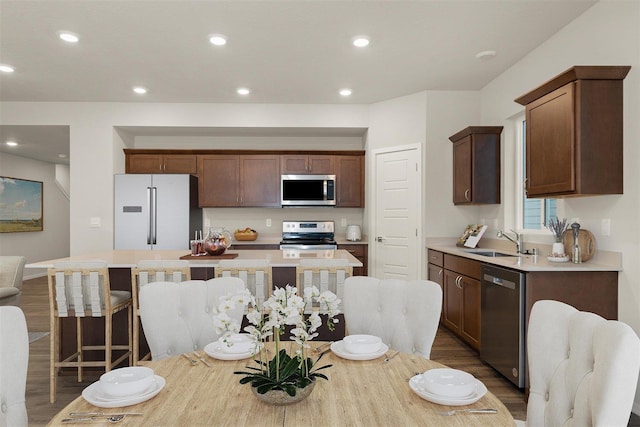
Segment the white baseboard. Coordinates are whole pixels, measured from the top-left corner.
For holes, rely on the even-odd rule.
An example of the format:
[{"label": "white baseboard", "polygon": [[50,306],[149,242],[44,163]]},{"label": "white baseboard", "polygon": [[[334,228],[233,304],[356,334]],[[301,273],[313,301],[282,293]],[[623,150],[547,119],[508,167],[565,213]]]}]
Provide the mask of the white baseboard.
[{"label": "white baseboard", "polygon": [[23,280],[35,279],[36,278],[43,277],[47,275],[47,271],[45,269],[39,270],[31,269],[25,269],[25,272],[26,273],[26,271],[31,270],[29,274],[24,274],[23,275]]}]

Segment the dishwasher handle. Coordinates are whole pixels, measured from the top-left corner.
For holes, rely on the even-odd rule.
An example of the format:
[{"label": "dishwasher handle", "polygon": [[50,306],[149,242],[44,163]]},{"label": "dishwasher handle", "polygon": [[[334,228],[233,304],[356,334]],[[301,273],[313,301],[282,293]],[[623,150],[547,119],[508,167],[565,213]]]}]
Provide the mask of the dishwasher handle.
[{"label": "dishwasher handle", "polygon": [[504,279],[487,274],[484,274],[484,281],[493,284],[504,287],[510,289],[515,290],[517,286],[515,282]]}]

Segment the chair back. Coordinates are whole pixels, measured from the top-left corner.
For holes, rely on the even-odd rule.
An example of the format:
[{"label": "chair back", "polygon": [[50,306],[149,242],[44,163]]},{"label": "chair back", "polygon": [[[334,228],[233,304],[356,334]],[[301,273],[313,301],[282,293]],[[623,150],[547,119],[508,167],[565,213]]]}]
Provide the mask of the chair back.
[{"label": "chair back", "polygon": [[25,400],[26,385],[29,355],[28,335],[26,321],[22,310],[18,307],[7,306],[0,308],[0,399],[2,406],[0,413],[0,425],[21,427],[28,425],[28,419]]},{"label": "chair back", "polygon": [[0,306],[5,305],[13,305],[18,306],[20,302],[20,298],[23,281],[23,273],[26,260],[24,256],[0,256]]},{"label": "chair back", "polygon": [[246,287],[256,299],[257,304],[261,306],[264,301],[270,296],[272,285],[272,269],[268,260],[257,259],[237,260],[226,260],[224,259],[219,261],[218,265],[215,269],[215,277],[238,277],[243,281]]},{"label": "chair back", "polygon": [[530,385],[526,426],[556,426],[563,425],[586,426],[627,426],[630,416],[637,385],[640,366],[640,339],[628,325],[618,321],[607,320],[593,313],[579,311],[573,307],[558,301],[542,300],[535,303],[531,312],[527,334],[527,344]]},{"label": "chair back", "polygon": [[[178,355],[182,353],[203,349],[206,345],[219,339],[213,320],[221,297],[241,292],[245,287],[241,279],[232,277],[222,277],[206,280],[192,280],[179,283],[167,282],[157,282],[141,288],[139,296],[139,309],[143,328],[151,353],[152,359],[157,360]],[[239,305],[229,313],[239,324],[242,320],[244,307]]]},{"label": "chair back", "polygon": [[442,289],[437,283],[426,280],[407,281],[394,279],[381,279],[365,276],[354,276],[346,279],[344,287],[344,312],[346,327],[349,334],[368,334],[378,336],[391,348],[400,351],[420,355],[428,360],[439,323],[442,304]]},{"label": "chair back", "polygon": [[53,268],[48,269],[48,276],[50,303],[53,308],[52,312],[58,317],[102,317],[106,311],[111,311],[112,301],[110,297],[110,287],[107,263],[102,261],[66,262],[56,262]]},{"label": "chair back", "polygon": [[[352,275],[352,267],[349,267],[347,259],[301,259],[299,264],[296,268],[297,285],[299,295],[303,294],[305,288],[316,286],[320,292],[329,291],[333,292],[340,300],[344,300],[344,284],[346,279]],[[310,308],[307,308],[306,312],[310,312]]]}]

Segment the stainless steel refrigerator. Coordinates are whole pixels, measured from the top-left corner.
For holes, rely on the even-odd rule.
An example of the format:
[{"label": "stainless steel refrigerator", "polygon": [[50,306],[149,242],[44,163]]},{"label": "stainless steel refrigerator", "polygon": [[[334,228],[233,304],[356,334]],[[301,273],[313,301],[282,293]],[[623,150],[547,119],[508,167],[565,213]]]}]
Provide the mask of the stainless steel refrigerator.
[{"label": "stainless steel refrigerator", "polygon": [[189,249],[189,241],[193,238],[195,231],[202,229],[202,209],[198,207],[198,197],[197,176],[183,174],[115,174],[114,179],[114,249],[161,249],[176,250]]}]

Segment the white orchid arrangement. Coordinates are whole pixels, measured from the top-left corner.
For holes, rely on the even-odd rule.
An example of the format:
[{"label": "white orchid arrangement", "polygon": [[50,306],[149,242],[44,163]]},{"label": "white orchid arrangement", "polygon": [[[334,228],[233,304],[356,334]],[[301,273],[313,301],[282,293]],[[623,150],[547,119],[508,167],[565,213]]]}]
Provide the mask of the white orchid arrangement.
[{"label": "white orchid arrangement", "polygon": [[[335,294],[329,291],[320,292],[316,287],[305,288],[303,297],[297,295],[297,288],[288,285],[284,288],[276,288],[271,296],[259,308],[253,295],[246,289],[242,293],[222,298],[214,322],[218,334],[222,336],[222,340],[228,343],[231,336],[240,331],[240,325],[227,314],[238,305],[248,307],[247,318],[250,324],[244,330],[255,338],[256,346],[272,338],[275,343],[275,355],[271,361],[263,359],[263,354],[259,352],[258,367],[246,367],[253,372],[240,371],[234,373],[246,375],[240,380],[241,384],[250,383],[262,394],[269,390],[282,390],[294,397],[297,388],[303,388],[317,378],[328,378],[317,371],[332,366],[328,364],[313,371],[314,362],[305,355],[310,346],[309,341],[318,336],[317,330],[323,324],[320,315],[326,315],[328,329],[333,331],[338,320],[334,317],[340,313],[339,307],[340,301]],[[280,338],[287,326],[291,327],[291,339],[298,345],[293,358],[285,350],[280,348]],[[313,308],[309,314],[305,314],[306,308]],[[315,362],[320,360],[322,353]]]}]

